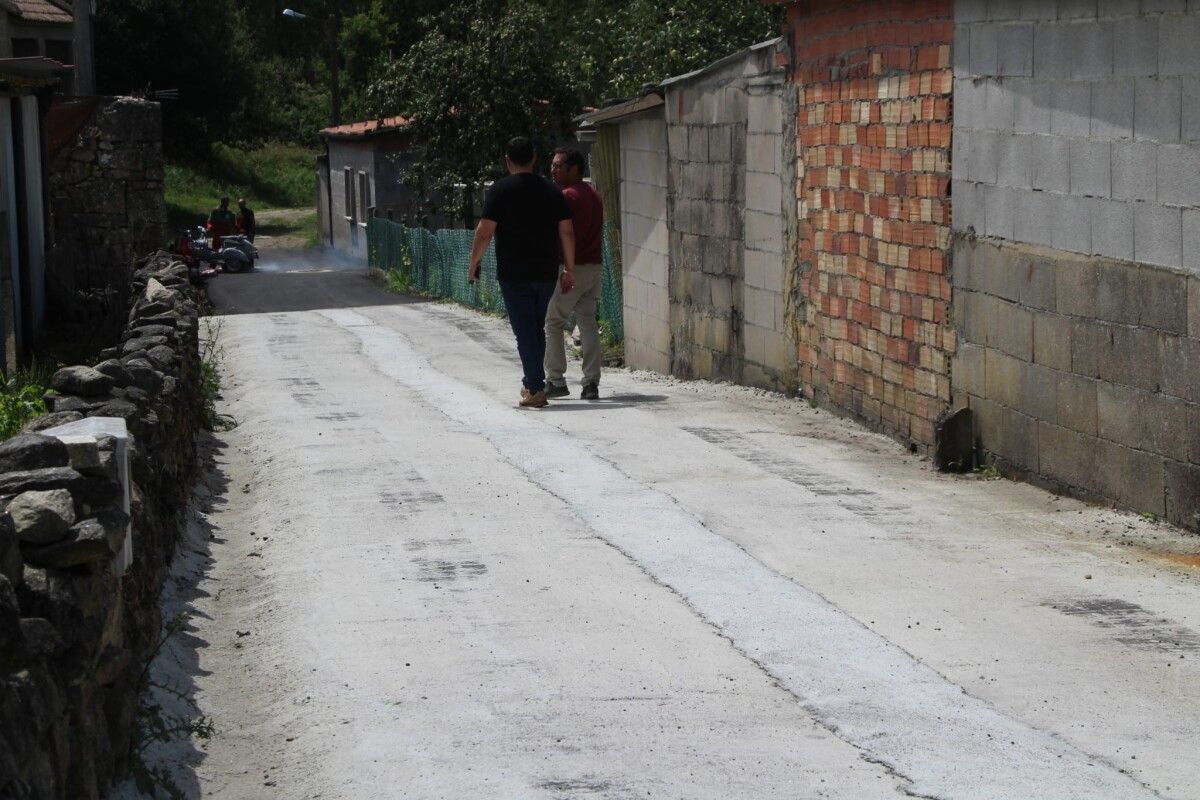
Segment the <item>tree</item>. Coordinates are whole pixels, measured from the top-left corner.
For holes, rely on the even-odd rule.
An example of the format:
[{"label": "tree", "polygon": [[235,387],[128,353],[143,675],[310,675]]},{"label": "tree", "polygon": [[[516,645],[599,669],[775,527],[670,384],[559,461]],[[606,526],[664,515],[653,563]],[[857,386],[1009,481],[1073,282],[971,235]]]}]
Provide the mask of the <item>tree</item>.
[{"label": "tree", "polygon": [[572,128],[572,119],[580,110],[575,74],[565,63],[560,30],[539,3],[496,0],[455,0],[442,11],[421,20],[422,37],[384,70],[384,74],[370,89],[371,106],[379,116],[402,115],[411,118],[410,131],[425,153],[407,172],[404,178],[433,203],[461,212],[467,199],[487,180],[501,176],[504,143],[514,135],[529,135],[539,144],[543,160],[554,139]]}]

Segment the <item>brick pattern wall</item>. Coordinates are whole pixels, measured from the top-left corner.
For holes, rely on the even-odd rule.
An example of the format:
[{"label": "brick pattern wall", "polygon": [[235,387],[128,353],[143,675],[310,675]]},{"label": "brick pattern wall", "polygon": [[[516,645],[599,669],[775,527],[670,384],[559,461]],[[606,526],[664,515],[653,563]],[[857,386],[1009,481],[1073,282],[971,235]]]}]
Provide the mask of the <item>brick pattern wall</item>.
[{"label": "brick pattern wall", "polygon": [[797,173],[801,285],[807,308],[799,325],[800,386],[813,397],[922,449],[933,443],[935,420],[950,404],[950,362],[957,341],[949,317],[950,180],[953,7],[951,0],[911,2],[813,0],[788,8],[798,92]]},{"label": "brick pattern wall", "polygon": [[668,374],[670,370],[670,306],[668,292],[667,173],[667,137],[665,120],[661,111],[656,110],[627,121],[620,126],[620,182],[621,188],[620,205],[622,245],[625,358],[630,367]]}]

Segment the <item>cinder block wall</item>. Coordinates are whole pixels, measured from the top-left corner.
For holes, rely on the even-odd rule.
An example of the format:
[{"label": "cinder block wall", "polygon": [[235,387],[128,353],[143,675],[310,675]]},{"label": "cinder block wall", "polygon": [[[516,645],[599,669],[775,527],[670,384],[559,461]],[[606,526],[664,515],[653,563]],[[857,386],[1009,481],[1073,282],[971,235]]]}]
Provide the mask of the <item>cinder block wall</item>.
[{"label": "cinder block wall", "polygon": [[953,366],[954,404],[974,409],[979,442],[1001,465],[1042,482],[1197,527],[1200,489],[1200,104],[1200,4],[1183,0],[1032,3],[958,0],[955,7],[953,191],[954,201],[954,316],[962,341]]},{"label": "cinder block wall", "polygon": [[740,364],[737,354],[740,349],[741,282],[743,271],[742,238],[748,98],[745,86],[736,80],[743,66],[736,63],[669,86],[666,95],[668,143],[671,329],[673,340],[672,373],[680,377],[739,381]]},{"label": "cinder block wall", "polygon": [[670,310],[668,283],[667,186],[667,142],[666,123],[660,108],[622,122],[620,129],[620,197],[622,244],[625,360],[629,367],[669,374],[671,361]]},{"label": "cinder block wall", "polygon": [[952,0],[900,3],[876,1],[813,0],[788,7],[798,99],[797,180],[801,289],[806,305],[800,331],[799,355],[801,388],[820,401],[923,450],[934,442],[934,419],[950,405],[950,362],[957,341],[948,313],[951,291],[948,270],[950,195]]}]

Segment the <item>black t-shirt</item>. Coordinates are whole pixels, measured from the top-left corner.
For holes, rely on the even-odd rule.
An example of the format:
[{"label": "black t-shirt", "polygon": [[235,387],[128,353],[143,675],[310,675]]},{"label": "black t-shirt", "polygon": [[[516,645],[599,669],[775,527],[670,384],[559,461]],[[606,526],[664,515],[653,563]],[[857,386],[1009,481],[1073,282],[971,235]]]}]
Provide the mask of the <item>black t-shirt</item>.
[{"label": "black t-shirt", "polygon": [[515,282],[545,282],[557,280],[559,262],[559,221],[571,219],[571,212],[561,191],[550,181],[531,173],[516,173],[495,182],[485,196],[483,218],[496,222],[496,252],[499,280]]}]

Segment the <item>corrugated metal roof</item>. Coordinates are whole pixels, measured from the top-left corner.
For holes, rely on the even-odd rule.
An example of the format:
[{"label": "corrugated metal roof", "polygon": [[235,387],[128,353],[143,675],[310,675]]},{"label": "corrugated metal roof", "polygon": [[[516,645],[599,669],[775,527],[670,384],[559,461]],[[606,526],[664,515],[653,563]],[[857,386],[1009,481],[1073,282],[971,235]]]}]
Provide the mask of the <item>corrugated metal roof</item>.
[{"label": "corrugated metal roof", "polygon": [[0,5],[11,13],[28,22],[54,23],[69,24],[73,23],[73,14],[64,8],[48,0],[0,0]]},{"label": "corrugated metal roof", "polygon": [[411,120],[402,116],[394,116],[375,120],[368,120],[344,124],[325,128],[320,131],[320,135],[328,137],[345,138],[364,137],[402,129],[408,125]]}]

